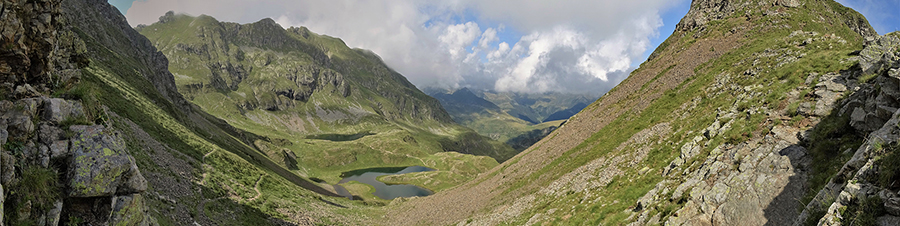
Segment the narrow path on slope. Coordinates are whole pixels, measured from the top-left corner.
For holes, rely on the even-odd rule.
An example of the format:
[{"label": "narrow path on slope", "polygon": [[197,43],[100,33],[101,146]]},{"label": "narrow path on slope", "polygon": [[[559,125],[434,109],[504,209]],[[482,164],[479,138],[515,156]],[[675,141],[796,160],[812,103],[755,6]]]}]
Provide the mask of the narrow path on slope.
[{"label": "narrow path on slope", "polygon": [[256,191],[257,195],[247,200],[249,202],[251,202],[257,199],[261,196],[261,193],[259,189],[259,185],[260,183],[266,175],[264,174],[262,175],[260,175],[260,177],[256,183],[255,184],[253,190]]}]

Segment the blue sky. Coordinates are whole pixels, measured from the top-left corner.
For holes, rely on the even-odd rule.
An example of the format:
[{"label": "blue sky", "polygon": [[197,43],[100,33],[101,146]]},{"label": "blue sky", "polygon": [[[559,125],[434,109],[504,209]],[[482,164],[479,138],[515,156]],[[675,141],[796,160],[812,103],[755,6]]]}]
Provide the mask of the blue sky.
[{"label": "blue sky", "polygon": [[[691,0],[647,0],[631,1],[609,0],[569,0],[562,4],[558,1],[478,0],[433,1],[419,0],[355,0],[333,1],[303,0],[266,0],[260,1],[232,0],[109,0],[124,13],[132,26],[153,23],[168,10],[191,15],[207,14],[223,21],[247,23],[269,17],[285,27],[304,26],[315,32],[341,38],[351,47],[369,49],[380,55],[388,65],[403,74],[419,87],[457,88],[462,87],[503,91],[526,92],[558,91],[584,93],[604,93],[627,77],[628,73],[643,62],[655,48],[673,32],[674,27],[688,11]],[[837,0],[864,14],[880,34],[898,30],[900,19],[896,16],[900,10],[900,0]]]}]

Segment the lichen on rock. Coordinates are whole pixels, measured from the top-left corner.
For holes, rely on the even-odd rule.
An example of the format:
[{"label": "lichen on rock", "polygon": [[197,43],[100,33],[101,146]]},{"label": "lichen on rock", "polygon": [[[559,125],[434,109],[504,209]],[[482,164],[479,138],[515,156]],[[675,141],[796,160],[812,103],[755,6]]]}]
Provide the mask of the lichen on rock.
[{"label": "lichen on rock", "polygon": [[71,189],[68,194],[72,197],[88,197],[109,196],[119,194],[137,193],[146,190],[146,181],[137,168],[134,158],[126,154],[124,141],[115,134],[110,132],[100,125],[94,126],[73,126],[69,129],[77,134],[71,139],[71,146],[72,156],[70,164],[72,168],[68,176]]}]

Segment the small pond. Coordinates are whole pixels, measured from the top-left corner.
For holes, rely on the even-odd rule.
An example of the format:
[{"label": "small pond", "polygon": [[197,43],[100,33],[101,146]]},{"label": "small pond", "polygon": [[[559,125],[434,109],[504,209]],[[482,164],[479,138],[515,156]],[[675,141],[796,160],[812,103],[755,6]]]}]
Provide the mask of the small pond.
[{"label": "small pond", "polygon": [[389,185],[375,179],[380,176],[420,172],[434,171],[434,169],[420,166],[411,166],[409,167],[371,168],[351,171],[342,173],[342,178],[334,187],[338,194],[352,199],[352,196],[341,184],[351,181],[356,181],[367,184],[375,188],[374,195],[382,199],[389,200],[399,197],[427,196],[434,193],[427,189],[418,186],[401,184],[395,185]]}]

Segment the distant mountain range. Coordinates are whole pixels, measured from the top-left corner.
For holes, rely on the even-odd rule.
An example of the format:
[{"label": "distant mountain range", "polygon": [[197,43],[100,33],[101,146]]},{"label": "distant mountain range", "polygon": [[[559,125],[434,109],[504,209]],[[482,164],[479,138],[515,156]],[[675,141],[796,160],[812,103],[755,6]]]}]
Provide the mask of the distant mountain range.
[{"label": "distant mountain range", "polygon": [[576,114],[597,98],[588,95],[555,93],[537,93],[533,94],[483,91],[474,91],[468,88],[453,90],[426,88],[425,92],[439,100],[441,104],[455,121],[493,139],[505,142],[518,150],[523,150],[559,126],[563,121]]}]

